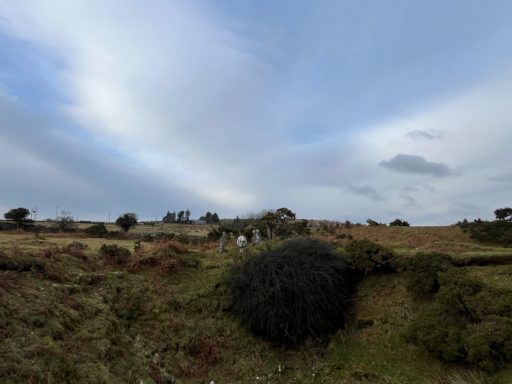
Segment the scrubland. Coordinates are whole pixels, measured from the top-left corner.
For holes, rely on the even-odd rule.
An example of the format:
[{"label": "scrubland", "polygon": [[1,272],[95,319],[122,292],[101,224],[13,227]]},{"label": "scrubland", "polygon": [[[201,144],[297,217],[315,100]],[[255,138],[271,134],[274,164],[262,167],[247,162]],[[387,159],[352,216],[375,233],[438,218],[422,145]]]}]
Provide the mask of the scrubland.
[{"label": "scrubland", "polygon": [[[227,253],[219,254],[216,241],[191,245],[175,241],[141,242],[136,238],[118,239],[89,238],[79,234],[34,234],[15,231],[0,233],[0,383],[210,383],[351,383],[500,384],[512,383],[512,365],[503,364],[499,369],[487,371],[468,365],[446,364],[404,339],[403,333],[429,303],[415,299],[407,289],[409,271],[400,271],[390,274],[369,274],[361,279],[353,298],[346,325],[322,343],[310,341],[292,348],[279,346],[248,332],[232,314],[230,292],[223,279],[231,266],[259,251],[252,246],[240,257],[232,239],[227,243]],[[512,249],[480,244],[472,240],[457,227],[375,227],[359,226],[314,232],[312,236],[329,242],[340,253],[351,239],[369,239],[392,249],[400,256],[411,258],[422,252],[444,252],[459,260],[481,257],[512,257]],[[496,288],[512,289],[512,264],[462,267],[469,274]],[[117,254],[114,245],[130,250],[130,255]],[[186,231],[186,226],[179,226],[179,231]]]}]

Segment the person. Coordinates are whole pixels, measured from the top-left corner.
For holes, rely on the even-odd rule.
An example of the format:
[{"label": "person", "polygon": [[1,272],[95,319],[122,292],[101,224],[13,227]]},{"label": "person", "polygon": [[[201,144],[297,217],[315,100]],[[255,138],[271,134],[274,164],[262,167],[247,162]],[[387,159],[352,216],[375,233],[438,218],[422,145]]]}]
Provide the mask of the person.
[{"label": "person", "polygon": [[252,232],[252,244],[255,245],[259,245],[261,241],[261,234],[259,230],[258,229],[254,229]]},{"label": "person", "polygon": [[243,253],[244,250],[247,245],[247,240],[245,236],[244,235],[240,235],[237,240],[237,244],[240,253]]},{"label": "person", "polygon": [[227,241],[227,235],[225,231],[224,230],[220,239],[220,243],[219,248],[220,253],[224,253],[225,249],[226,239]]}]

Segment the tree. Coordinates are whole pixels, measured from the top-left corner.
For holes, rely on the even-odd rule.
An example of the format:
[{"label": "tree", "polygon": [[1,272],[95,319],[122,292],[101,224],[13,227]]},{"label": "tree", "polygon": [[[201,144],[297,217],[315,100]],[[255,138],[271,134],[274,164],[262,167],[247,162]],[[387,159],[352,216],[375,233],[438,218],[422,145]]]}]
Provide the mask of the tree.
[{"label": "tree", "polygon": [[126,234],[132,227],[134,227],[137,223],[137,219],[138,221],[137,215],[134,213],[124,213],[124,214],[118,217],[115,223],[115,224],[123,229]]},{"label": "tree", "polygon": [[287,208],[283,207],[278,209],[275,211],[267,211],[259,220],[266,225],[267,231],[267,235],[268,239],[272,239],[275,231],[281,232],[284,234],[283,230],[285,227],[288,221],[295,220],[296,216],[294,212]]},{"label": "tree", "polygon": [[397,218],[393,221],[389,223],[389,226],[404,226],[409,227],[410,225],[407,221],[403,220]]},{"label": "tree", "polygon": [[167,214],[163,217],[162,221],[166,223],[174,223],[176,220],[176,214],[173,210],[172,214],[170,211],[167,211]]},{"label": "tree", "polygon": [[57,218],[57,225],[59,230],[63,232],[70,232],[76,230],[77,227],[74,219],[72,215],[71,217],[71,212],[62,210],[64,211],[61,211],[61,215]]},{"label": "tree", "polygon": [[178,212],[177,217],[177,222],[180,223],[184,220],[185,211],[182,210]]},{"label": "tree", "polygon": [[496,209],[494,213],[497,220],[499,220],[512,221],[512,208],[508,207],[503,208],[497,209]]},{"label": "tree", "polygon": [[28,215],[29,217],[30,211],[26,208],[20,207],[18,208],[12,209],[8,211],[8,212],[4,214],[5,219],[14,221],[16,224],[18,229],[20,224],[27,220]]},{"label": "tree", "polygon": [[187,210],[185,212],[184,219],[186,223],[190,223],[190,217],[191,213],[189,209],[187,207]]},{"label": "tree", "polygon": [[213,213],[212,218],[212,223],[215,224],[219,224],[220,222],[220,220],[217,214],[218,213]]}]

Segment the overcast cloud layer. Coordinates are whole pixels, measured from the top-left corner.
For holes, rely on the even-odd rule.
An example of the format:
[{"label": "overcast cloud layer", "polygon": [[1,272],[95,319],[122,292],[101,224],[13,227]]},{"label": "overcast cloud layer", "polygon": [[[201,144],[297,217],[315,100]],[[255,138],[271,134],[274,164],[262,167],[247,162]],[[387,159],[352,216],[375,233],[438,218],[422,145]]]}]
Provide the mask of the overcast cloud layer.
[{"label": "overcast cloud layer", "polygon": [[147,219],[163,216],[167,210],[191,209],[193,218],[214,210],[223,218],[271,208],[289,207],[301,217],[361,221],[371,218],[386,223],[400,216],[414,224],[449,224],[464,218],[491,218],[495,208],[511,205],[512,169],[512,109],[509,102],[512,91],[512,2],[495,0],[492,7],[479,1],[310,2],[306,1],[98,1],[90,0],[20,1],[0,0],[0,212],[19,206],[38,207],[40,217],[54,217],[56,207],[70,211],[80,219],[101,219],[130,210]]}]

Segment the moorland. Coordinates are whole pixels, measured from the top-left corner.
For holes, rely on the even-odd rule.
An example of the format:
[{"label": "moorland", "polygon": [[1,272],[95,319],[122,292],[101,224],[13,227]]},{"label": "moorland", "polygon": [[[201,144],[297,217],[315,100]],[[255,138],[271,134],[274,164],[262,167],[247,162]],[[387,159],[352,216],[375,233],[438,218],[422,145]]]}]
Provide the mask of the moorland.
[{"label": "moorland", "polygon": [[[224,280],[232,267],[281,242],[281,240],[264,241],[263,245],[251,246],[240,256],[233,237],[228,239],[225,253],[219,253],[218,240],[206,236],[213,226],[159,225],[149,228],[138,226],[128,235],[115,238],[92,237],[80,230],[70,233],[34,233],[21,230],[0,231],[0,381],[4,383],[352,383],[504,384],[512,382],[512,364],[501,358],[488,367],[483,357],[469,362],[436,355],[434,348],[424,348],[407,337],[411,325],[436,304],[433,298],[419,299],[410,288],[412,271],[407,268],[394,268],[393,273],[363,273],[355,291],[345,326],[321,342],[310,340],[292,347],[278,345],[247,330],[231,312],[230,291]],[[327,224],[313,228],[309,237],[326,242],[342,256],[351,242],[366,239],[391,250],[398,260],[412,260],[419,255],[447,254],[468,279],[476,279],[493,292],[509,292],[512,288],[512,265],[502,261],[512,257],[512,248],[477,242],[458,226],[431,227],[345,226]],[[148,232],[163,232],[174,235],[152,239]],[[471,263],[482,260],[502,260],[497,263]]]}]

